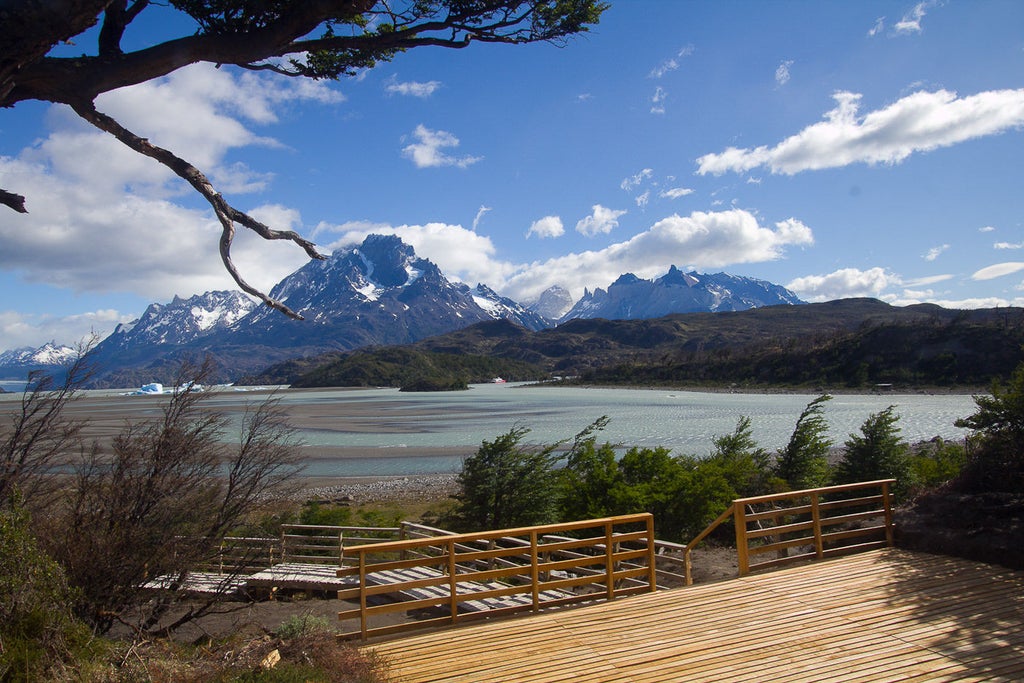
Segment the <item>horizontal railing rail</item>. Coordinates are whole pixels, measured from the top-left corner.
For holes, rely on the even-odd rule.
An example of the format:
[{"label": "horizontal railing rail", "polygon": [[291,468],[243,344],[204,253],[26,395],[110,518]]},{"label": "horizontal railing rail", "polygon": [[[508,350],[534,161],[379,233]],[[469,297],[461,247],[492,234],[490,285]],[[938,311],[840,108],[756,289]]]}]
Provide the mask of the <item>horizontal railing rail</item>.
[{"label": "horizontal railing rail", "polygon": [[[342,631],[342,638],[365,638],[429,626],[542,609],[598,599],[608,599],[657,589],[653,516],[646,513],[583,521],[467,534],[439,534],[391,542],[345,547],[347,566],[338,569],[338,577],[350,577],[358,584],[338,592],[339,599],[358,602],[358,608],[338,612],[343,623],[358,620],[358,630]],[[413,610],[429,610],[426,618],[390,625],[371,627],[371,621],[389,614]]]},{"label": "horizontal railing rail", "polygon": [[684,553],[686,584],[692,584],[691,554],[693,548],[732,516],[736,538],[738,573],[742,576],[754,571],[811,559],[820,559],[831,556],[893,545],[892,487],[896,480],[887,479],[780,493],[734,500],[724,512],[688,544]]}]

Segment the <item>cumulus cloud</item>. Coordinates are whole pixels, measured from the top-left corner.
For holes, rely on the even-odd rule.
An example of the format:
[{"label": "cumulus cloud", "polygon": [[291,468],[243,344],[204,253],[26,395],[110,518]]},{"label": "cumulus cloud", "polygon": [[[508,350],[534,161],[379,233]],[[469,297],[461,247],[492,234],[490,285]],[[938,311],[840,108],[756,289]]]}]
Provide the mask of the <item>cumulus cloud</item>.
[{"label": "cumulus cloud", "polygon": [[527,237],[535,235],[541,238],[553,238],[562,236],[565,232],[561,217],[550,215],[542,218],[532,223],[527,233]]},{"label": "cumulus cloud", "polygon": [[816,302],[853,297],[878,297],[887,289],[901,284],[900,278],[878,266],[865,271],[854,268],[841,269],[825,275],[811,275],[795,279],[785,286],[806,301]]},{"label": "cumulus cloud", "polygon": [[1024,270],[1024,263],[1020,262],[1006,262],[988,266],[977,271],[971,275],[971,279],[985,281],[1008,275]]},{"label": "cumulus cloud", "polygon": [[431,260],[450,278],[471,284],[482,282],[498,289],[517,268],[513,264],[496,258],[496,249],[491,239],[461,226],[435,222],[422,225],[407,225],[393,226],[386,224],[356,221],[337,225],[321,223],[314,232],[314,238],[326,242],[331,250],[360,244],[370,234],[395,234],[414,248],[418,256]]},{"label": "cumulus cloud", "polygon": [[616,210],[607,208],[599,204],[595,204],[592,208],[592,214],[578,221],[575,228],[577,232],[587,236],[594,236],[598,234],[606,234],[610,232],[618,226],[618,218],[627,213],[625,210]]},{"label": "cumulus cloud", "polygon": [[932,247],[923,257],[927,262],[935,261],[939,256],[950,248],[950,244],[943,244],[943,245]]},{"label": "cumulus cloud", "polygon": [[416,127],[412,135],[417,141],[403,148],[402,155],[411,160],[419,168],[427,168],[453,166],[465,168],[480,161],[483,157],[473,156],[463,156],[459,157],[450,155],[444,151],[448,148],[457,148],[460,144],[460,140],[449,132],[438,130],[432,130],[421,124]]},{"label": "cumulus cloud", "polygon": [[[191,189],[164,167],[125,148],[112,137],[84,125],[63,105],[48,109],[46,136],[15,156],[0,158],[0,173],[6,186],[27,194],[30,215],[0,212],[0,268],[19,272],[23,279],[78,291],[102,292],[127,291],[157,301],[214,289],[234,288],[216,252],[221,230],[211,211],[176,203],[182,195],[195,205]],[[328,103],[341,102],[341,96],[322,85],[268,79],[256,74],[237,74],[198,64],[161,79],[107,93],[98,99],[98,108],[118,118],[133,131],[182,155],[208,172],[220,190],[236,192],[261,186],[271,178],[226,160],[230,151],[246,147],[277,145],[274,139],[256,134],[250,127],[275,123],[279,105],[298,99]],[[234,254],[243,273],[255,286],[267,289],[306,258],[294,245],[270,245],[240,229]],[[276,228],[297,227],[296,214],[289,214],[286,225],[277,220],[286,213],[267,208],[266,222]]]},{"label": "cumulus cloud", "polygon": [[385,91],[389,94],[395,94],[405,96],[412,96],[424,99],[429,97],[441,87],[442,83],[439,81],[433,80],[425,82],[410,81],[406,82],[399,82],[396,76],[392,76],[385,84]]},{"label": "cumulus cloud", "polygon": [[811,230],[797,219],[790,219],[776,223],[773,227],[762,226],[753,214],[741,209],[721,212],[694,212],[687,216],[673,215],[658,221],[648,229],[625,241],[610,245],[602,249],[570,254],[521,266],[503,285],[504,293],[518,300],[530,300],[552,285],[559,284],[567,288],[576,296],[581,295],[584,288],[606,287],[624,272],[632,272],[640,277],[653,278],[664,274],[671,265],[701,269],[720,268],[728,265],[775,260],[782,257],[787,247],[810,244],[814,239]]},{"label": "cumulus cloud", "polygon": [[1024,248],[1024,243],[997,242],[993,244],[993,248],[1000,250],[1012,250]]},{"label": "cumulus cloud", "polygon": [[794,60],[787,60],[780,63],[775,72],[775,80],[778,85],[785,85],[791,78],[790,69],[794,63]]},{"label": "cumulus cloud", "polygon": [[0,338],[5,346],[0,347],[0,351],[24,347],[37,347],[51,341],[63,345],[73,346],[80,343],[86,343],[93,337],[102,338],[111,333],[117,324],[129,322],[134,316],[126,315],[112,309],[102,309],[95,311],[61,317],[42,314],[29,314],[13,311],[0,311]]},{"label": "cumulus cloud", "polygon": [[773,227],[761,226],[754,215],[741,209],[723,212],[695,212],[687,216],[673,215],[659,221],[646,230],[628,240],[610,245],[602,249],[569,254],[545,260],[515,264],[498,258],[491,239],[457,225],[437,223],[395,226],[364,222],[351,222],[339,225],[322,224],[313,232],[313,237],[335,248],[358,244],[369,234],[395,234],[414,247],[417,254],[436,263],[447,276],[471,284],[482,282],[519,301],[530,300],[554,284],[568,288],[575,296],[580,296],[584,288],[606,287],[624,272],[650,278],[662,275],[673,265],[702,269],[719,268],[729,265],[780,259],[788,247],[810,244],[814,241],[810,228],[795,219],[778,222]]},{"label": "cumulus cloud", "polygon": [[982,233],[986,233],[993,232],[997,229],[996,228],[992,226],[984,226],[978,229],[978,231]]},{"label": "cumulus cloud", "polygon": [[810,126],[772,147],[741,148],[729,147],[724,152],[704,155],[698,159],[698,173],[719,175],[730,171],[740,173],[759,167],[769,168],[771,172],[792,175],[802,171],[841,167],[855,163],[897,164],[916,152],[926,152],[980,137],[997,134],[1024,125],[1024,89],[990,91],[960,98],[952,91],[918,92],[907,96],[884,108],[863,115],[859,113],[860,94],[840,91],[833,96],[838,106],[826,113],[824,120]]}]

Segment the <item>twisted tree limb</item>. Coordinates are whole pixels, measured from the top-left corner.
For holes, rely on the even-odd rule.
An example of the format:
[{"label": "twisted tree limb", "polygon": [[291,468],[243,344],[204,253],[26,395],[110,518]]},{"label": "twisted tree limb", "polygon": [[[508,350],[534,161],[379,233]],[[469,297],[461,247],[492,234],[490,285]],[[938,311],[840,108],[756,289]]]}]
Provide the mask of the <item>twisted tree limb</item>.
[{"label": "twisted tree limb", "polygon": [[130,148],[161,163],[187,182],[206,199],[213,209],[222,227],[220,243],[220,253],[223,264],[240,289],[258,298],[270,307],[298,320],[302,320],[303,316],[257,289],[244,280],[233,262],[230,252],[235,233],[235,223],[252,230],[265,240],[288,240],[300,246],[310,258],[322,260],[327,257],[317,251],[315,244],[305,239],[295,232],[275,230],[229,204],[200,170],[190,163],[166,149],[162,148],[131,132],[111,117],[97,110],[92,101],[77,101],[71,103],[72,108],[82,118],[101,130],[105,131]]}]

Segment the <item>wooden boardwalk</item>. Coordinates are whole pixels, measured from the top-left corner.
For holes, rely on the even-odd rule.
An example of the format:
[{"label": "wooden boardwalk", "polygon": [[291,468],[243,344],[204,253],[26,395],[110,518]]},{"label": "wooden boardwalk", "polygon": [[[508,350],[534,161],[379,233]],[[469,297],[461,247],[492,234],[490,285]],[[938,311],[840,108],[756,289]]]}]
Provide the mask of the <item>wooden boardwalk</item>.
[{"label": "wooden boardwalk", "polygon": [[364,646],[386,659],[394,683],[437,681],[623,682],[704,681],[759,683],[765,681],[1024,681],[1024,573],[954,558],[887,549],[727,581],[619,599],[611,602],[437,631]]}]

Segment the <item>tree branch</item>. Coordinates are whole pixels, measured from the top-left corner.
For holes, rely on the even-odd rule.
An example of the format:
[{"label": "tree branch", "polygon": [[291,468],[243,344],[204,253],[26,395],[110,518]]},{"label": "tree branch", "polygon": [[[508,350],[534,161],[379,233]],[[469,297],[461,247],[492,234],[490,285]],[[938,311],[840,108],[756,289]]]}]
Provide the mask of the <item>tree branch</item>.
[{"label": "tree branch", "polygon": [[98,111],[90,100],[70,103],[75,112],[82,118],[98,128],[108,133],[133,150],[161,163],[187,182],[206,199],[213,209],[222,227],[220,250],[222,261],[231,276],[242,290],[258,298],[270,307],[298,320],[304,319],[301,315],[255,288],[244,280],[233,262],[230,251],[235,232],[235,223],[239,223],[267,240],[288,240],[298,245],[313,259],[326,259],[316,249],[315,245],[293,231],[278,231],[272,229],[243,212],[236,209],[227,202],[202,172],[193,165],[169,151],[153,144],[129,131],[111,117]]},{"label": "tree branch", "polygon": [[0,189],[0,203],[5,205],[20,213],[27,213],[27,210],[25,206],[25,197],[2,189]]}]

